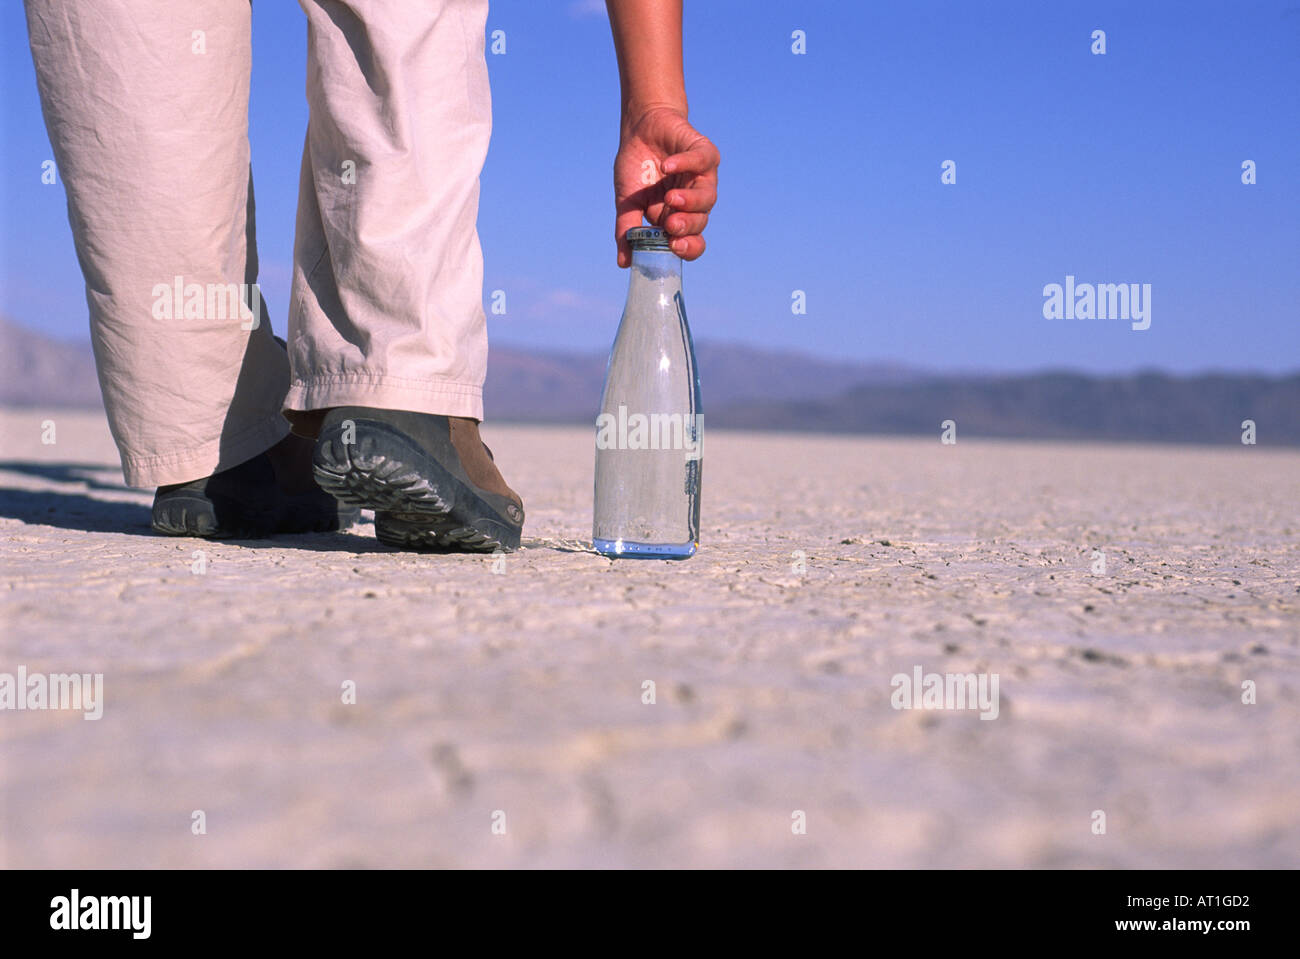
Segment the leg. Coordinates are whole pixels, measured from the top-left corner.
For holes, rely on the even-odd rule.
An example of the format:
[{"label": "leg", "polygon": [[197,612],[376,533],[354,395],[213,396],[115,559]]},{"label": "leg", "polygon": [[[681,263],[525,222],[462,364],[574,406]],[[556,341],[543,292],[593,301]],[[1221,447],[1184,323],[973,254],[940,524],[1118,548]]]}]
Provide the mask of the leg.
[{"label": "leg", "polygon": [[476,230],[479,181],[491,129],[491,105],[482,41],[488,0],[428,0],[402,4],[362,0],[300,0],[309,21],[308,85],[310,116],[303,161],[289,343],[293,374],[285,412],[296,423],[310,420],[299,414],[352,404],[481,419],[487,350],[482,294],[482,256]]},{"label": "leg", "polygon": [[488,0],[435,0],[406,4],[361,0],[300,0],[309,20],[308,96],[311,112],[302,168],[289,348],[293,376],[285,407],[296,431],[319,438],[315,459],[317,481],[345,503],[375,509],[377,536],[391,545],[490,551],[518,546],[523,520],[522,502],[505,483],[478,436],[487,348],[482,298],[482,257],[475,226],[481,170],[490,136],[491,106],[483,44]]},{"label": "leg", "polygon": [[[86,283],[92,339],[110,428],[118,445],[127,484],[137,486],[183,483],[239,464],[277,444],[288,431],[279,409],[288,383],[288,361],[264,317],[256,329],[224,297],[231,284],[259,307],[247,127],[250,39],[250,5],[236,0],[97,0],[93,3],[26,0],[28,27],[46,124],[68,197],[69,218]],[[177,277],[184,295],[176,302]]]}]

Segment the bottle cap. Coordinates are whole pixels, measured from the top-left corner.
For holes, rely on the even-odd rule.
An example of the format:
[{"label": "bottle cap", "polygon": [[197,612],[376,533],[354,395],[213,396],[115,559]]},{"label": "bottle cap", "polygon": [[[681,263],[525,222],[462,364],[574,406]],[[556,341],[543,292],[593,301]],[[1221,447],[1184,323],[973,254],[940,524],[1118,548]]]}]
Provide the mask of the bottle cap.
[{"label": "bottle cap", "polygon": [[631,227],[626,233],[625,237],[633,251],[672,251],[669,244],[671,238],[667,231],[660,227],[654,226]]}]

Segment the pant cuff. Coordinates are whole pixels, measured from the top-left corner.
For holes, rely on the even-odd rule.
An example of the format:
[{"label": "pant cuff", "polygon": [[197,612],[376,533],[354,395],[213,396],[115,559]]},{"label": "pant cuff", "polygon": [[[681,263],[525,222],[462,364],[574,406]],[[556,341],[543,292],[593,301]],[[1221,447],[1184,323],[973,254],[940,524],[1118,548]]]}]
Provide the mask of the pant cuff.
[{"label": "pant cuff", "polygon": [[202,478],[245,462],[272,447],[290,433],[289,423],[277,413],[230,438],[221,437],[198,448],[165,455],[141,456],[121,454],[125,484],[131,487],[153,487],[187,482]]},{"label": "pant cuff", "polygon": [[322,376],[292,383],[284,402],[285,416],[292,418],[294,413],[343,406],[357,406],[471,418],[482,421],[483,416],[482,387],[478,384],[432,379],[413,380],[382,374],[349,373]]}]

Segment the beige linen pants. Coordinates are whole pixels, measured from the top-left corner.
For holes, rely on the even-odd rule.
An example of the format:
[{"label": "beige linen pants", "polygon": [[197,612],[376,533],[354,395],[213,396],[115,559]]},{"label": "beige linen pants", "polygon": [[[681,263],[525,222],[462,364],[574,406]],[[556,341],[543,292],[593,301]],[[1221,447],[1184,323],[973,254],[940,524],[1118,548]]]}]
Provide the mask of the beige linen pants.
[{"label": "beige linen pants", "polygon": [[109,424],[120,451],[127,484],[149,486],[189,481],[248,460],[283,438],[295,413],[349,404],[481,418],[487,344],[482,299],[482,255],[476,230],[479,178],[491,131],[491,105],[483,43],[488,0],[299,0],[307,16],[309,120],[302,162],[286,352],[273,336],[258,289],[248,121],[251,32],[250,0],[25,0],[29,34],[47,128],[68,200],[68,213],[87,292],[92,338]]}]

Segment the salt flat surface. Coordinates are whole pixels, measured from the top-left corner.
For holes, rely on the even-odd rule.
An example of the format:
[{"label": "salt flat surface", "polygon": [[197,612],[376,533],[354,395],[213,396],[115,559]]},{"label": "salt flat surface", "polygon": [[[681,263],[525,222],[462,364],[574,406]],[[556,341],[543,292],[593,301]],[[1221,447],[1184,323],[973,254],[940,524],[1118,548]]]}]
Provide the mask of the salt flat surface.
[{"label": "salt flat surface", "polygon": [[[346,533],[227,543],[157,537],[148,530],[149,492],[125,490],[102,414],[0,410],[0,671],[104,673],[104,717],[86,722],[77,711],[0,711],[0,865],[9,867],[664,866],[1296,866],[1300,843],[1300,452],[1272,450],[937,440],[709,433],[705,442],[702,551],[686,563],[611,561],[590,552],[592,430],[486,425],[484,435],[529,510],[523,551],[504,557],[414,555],[379,546],[368,523]],[[891,677],[917,668],[936,673],[998,673],[999,718],[982,722],[974,711],[893,709]],[[45,419],[55,420],[57,442],[41,444]],[[203,810],[207,834],[192,834],[194,811]],[[1106,813],[1106,834],[1093,834],[1094,810]],[[1255,683],[1257,704],[1242,704],[1245,681]],[[806,815],[806,835],[792,832],[795,810]],[[655,704],[642,703],[645,681],[655,682]],[[343,703],[344,683],[355,682],[356,704]]]}]

